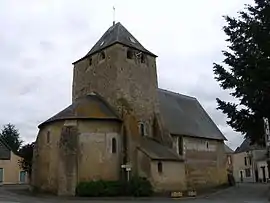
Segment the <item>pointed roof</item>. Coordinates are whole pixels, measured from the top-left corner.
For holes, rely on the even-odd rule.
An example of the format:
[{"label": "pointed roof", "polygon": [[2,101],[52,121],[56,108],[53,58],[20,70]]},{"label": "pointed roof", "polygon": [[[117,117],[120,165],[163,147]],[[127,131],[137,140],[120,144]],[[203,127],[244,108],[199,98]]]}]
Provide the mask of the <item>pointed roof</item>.
[{"label": "pointed roof", "polygon": [[119,43],[132,48],[136,49],[152,56],[157,57],[156,55],[144,48],[134,36],[119,22],[109,28],[97,42],[87,54],[87,55],[75,62],[73,64],[81,60],[102,50],[117,43]]}]

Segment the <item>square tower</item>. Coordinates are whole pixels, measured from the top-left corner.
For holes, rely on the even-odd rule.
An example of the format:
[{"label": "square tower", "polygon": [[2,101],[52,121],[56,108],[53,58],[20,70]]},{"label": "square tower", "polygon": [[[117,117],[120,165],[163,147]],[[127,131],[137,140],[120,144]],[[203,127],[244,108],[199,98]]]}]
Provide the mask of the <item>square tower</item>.
[{"label": "square tower", "polygon": [[103,35],[88,53],[84,57],[73,63],[74,67],[72,97],[73,101],[92,92],[96,92],[105,98],[118,112],[120,116],[121,114],[123,103],[131,109],[141,127],[140,130],[141,134],[151,136],[152,138],[152,127],[155,113],[158,109],[157,91],[158,87],[156,65],[156,55],[144,48],[139,42],[120,22],[110,27]]}]

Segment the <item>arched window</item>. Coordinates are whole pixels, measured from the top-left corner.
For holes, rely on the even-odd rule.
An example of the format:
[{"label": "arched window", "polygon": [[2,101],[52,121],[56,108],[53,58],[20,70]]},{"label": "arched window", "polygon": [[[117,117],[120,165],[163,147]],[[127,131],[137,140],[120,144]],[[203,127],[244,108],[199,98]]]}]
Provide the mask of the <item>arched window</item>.
[{"label": "arched window", "polygon": [[117,149],[117,145],[116,140],[115,138],[112,138],[112,153],[116,153]]},{"label": "arched window", "polygon": [[132,59],[133,57],[133,51],[130,49],[128,49],[127,52],[127,57],[128,59]]},{"label": "arched window", "polygon": [[161,162],[158,162],[157,166],[159,174],[160,173],[164,172],[163,171],[163,167]]},{"label": "arched window", "polygon": [[105,58],[105,54],[106,53],[102,52],[100,54],[100,60],[106,59]]},{"label": "arched window", "polygon": [[46,139],[47,143],[50,143],[50,131],[48,131],[47,134]]}]

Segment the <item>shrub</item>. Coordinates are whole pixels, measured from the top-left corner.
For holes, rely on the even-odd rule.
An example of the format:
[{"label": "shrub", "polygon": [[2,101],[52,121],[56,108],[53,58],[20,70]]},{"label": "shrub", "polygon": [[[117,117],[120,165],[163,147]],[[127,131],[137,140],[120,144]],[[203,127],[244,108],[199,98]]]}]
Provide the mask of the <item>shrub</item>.
[{"label": "shrub", "polygon": [[128,192],[129,194],[137,197],[140,196],[151,196],[153,192],[153,189],[151,184],[150,181],[145,178],[139,177],[133,177],[128,184],[128,188],[129,192]]},{"label": "shrub", "polygon": [[100,196],[119,196],[130,195],[138,197],[139,196],[150,196],[152,193],[152,186],[150,182],[145,178],[133,177],[129,182],[113,181],[101,181],[103,180],[96,181],[82,182],[77,185],[76,191],[76,195],[79,196],[97,197]]}]

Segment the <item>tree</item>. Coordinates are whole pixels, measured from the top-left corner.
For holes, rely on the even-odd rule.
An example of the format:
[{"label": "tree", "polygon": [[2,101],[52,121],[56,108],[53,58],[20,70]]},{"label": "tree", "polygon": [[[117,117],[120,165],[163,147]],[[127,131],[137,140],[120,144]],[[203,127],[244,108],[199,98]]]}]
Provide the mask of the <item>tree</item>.
[{"label": "tree", "polygon": [[270,0],[255,0],[253,5],[246,5],[245,9],[239,13],[237,18],[225,16],[226,24],[224,31],[228,37],[226,41],[229,42],[228,50],[222,52],[225,58],[222,65],[214,63],[213,71],[214,69],[215,78],[223,89],[231,91],[231,95],[239,102],[227,102],[217,98],[218,107],[228,118],[227,122],[235,131],[240,132],[250,139],[253,144],[255,142],[259,144],[264,143],[264,134],[263,117],[270,118]]},{"label": "tree", "polygon": [[32,144],[27,144],[23,146],[22,147],[19,151],[19,154],[23,159],[19,161],[19,164],[21,168],[22,169],[28,173],[31,178],[32,166],[33,153],[34,147],[34,142],[30,143]]},{"label": "tree", "polygon": [[21,138],[20,137],[18,129],[16,129],[15,125],[9,123],[9,124],[4,125],[2,130],[1,131],[0,135],[3,140],[8,144],[12,151],[17,152],[21,146],[23,142]]}]

